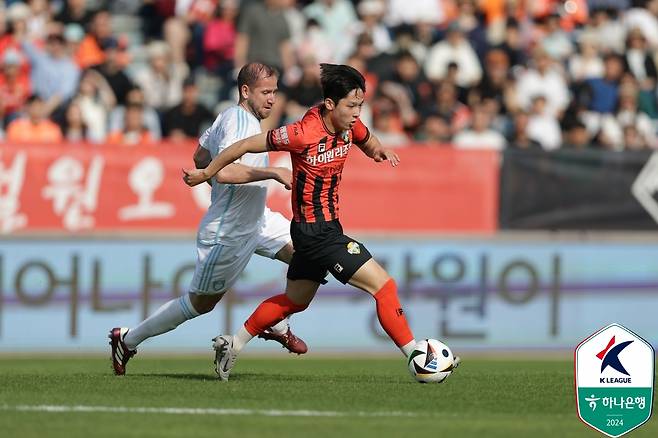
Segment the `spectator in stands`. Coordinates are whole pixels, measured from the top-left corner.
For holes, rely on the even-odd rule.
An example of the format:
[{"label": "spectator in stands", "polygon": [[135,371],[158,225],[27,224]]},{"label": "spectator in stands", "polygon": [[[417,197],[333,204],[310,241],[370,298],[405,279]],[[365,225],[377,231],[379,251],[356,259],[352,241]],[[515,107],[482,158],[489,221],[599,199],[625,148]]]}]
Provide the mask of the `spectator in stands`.
[{"label": "spectator in stands", "polygon": [[451,129],[447,122],[438,113],[429,113],[425,118],[421,126],[416,135],[415,140],[426,144],[438,145],[450,143],[451,141]]},{"label": "spectator in stands", "polygon": [[357,37],[361,34],[365,33],[371,36],[375,50],[379,53],[391,50],[392,43],[388,29],[383,25],[382,21],[385,10],[385,6],[382,0],[361,0],[356,8],[360,19],[352,24],[347,30],[348,34],[341,38],[342,45],[337,50],[337,61],[342,62],[348,55],[354,51]]},{"label": "spectator in stands", "polygon": [[108,137],[107,144],[138,146],[152,143],[156,140],[150,135],[149,129],[145,126],[144,119],[144,106],[136,103],[128,103],[124,111],[123,129],[112,132]]},{"label": "spectator in stands", "polygon": [[466,127],[470,120],[471,115],[468,107],[457,100],[457,89],[455,85],[445,81],[440,83],[436,89],[435,96],[435,101],[430,110],[444,119],[450,126],[453,134]]},{"label": "spectator in stands", "polygon": [[45,110],[48,115],[58,107],[64,104],[73,97],[76,91],[80,75],[80,70],[66,50],[64,38],[61,31],[54,31],[47,35],[44,52],[31,43],[23,40],[22,46],[30,61],[32,67],[31,72],[31,79],[34,92],[45,102]]},{"label": "spectator in stands", "polygon": [[501,150],[506,147],[506,140],[502,134],[490,128],[491,116],[484,108],[476,107],[473,111],[471,126],[457,133],[454,137],[453,142],[455,147],[459,149],[482,149]]},{"label": "spectator in stands", "polygon": [[[493,99],[498,103],[500,110],[503,114],[507,114],[511,110],[515,110],[514,105],[512,79],[509,73],[509,59],[506,52],[501,49],[492,49],[485,55],[485,65],[484,74],[482,80],[475,89],[479,94],[482,99]],[[513,108],[508,109],[509,105]]]},{"label": "spectator in stands", "polygon": [[104,63],[106,55],[103,45],[103,42],[113,37],[111,25],[111,16],[107,10],[99,10],[93,14],[89,27],[89,31],[80,43],[75,55],[77,61],[81,68],[86,68],[99,65]]},{"label": "spectator in stands", "polygon": [[592,33],[585,33],[580,36],[577,52],[568,58],[568,69],[569,75],[572,81],[578,83],[582,82],[588,79],[604,77],[604,63],[598,52],[598,44]]},{"label": "spectator in stands", "polygon": [[87,0],[66,0],[66,1],[60,12],[55,17],[56,21],[66,24],[77,24],[84,28],[86,28],[91,21],[94,15],[93,11],[88,9],[87,4]]},{"label": "spectator in stands", "polygon": [[21,46],[21,42],[27,38],[27,19],[30,13],[29,9],[24,3],[14,3],[7,8],[6,12],[7,26],[6,31],[0,38],[0,59],[7,50],[11,50],[18,54],[20,58],[20,72],[21,76],[29,76],[30,72],[30,64],[28,59]]},{"label": "spectator in stands", "polygon": [[[420,66],[413,55],[408,51],[402,51],[397,53],[393,73],[389,77],[381,78],[382,87],[386,86],[387,82],[392,82],[403,89],[406,95],[406,99],[414,109],[421,113],[428,111],[432,105],[434,98],[434,86],[425,76]],[[404,126],[410,126],[406,122]]]},{"label": "spectator in stands", "polygon": [[286,123],[291,123],[300,119],[308,109],[310,107],[316,105],[322,101],[322,88],[320,82],[320,69],[319,65],[311,55],[302,60],[302,75],[299,81],[292,86],[282,89],[286,99],[285,110]]},{"label": "spectator in stands", "polygon": [[530,99],[532,101],[527,129],[527,133],[530,138],[538,142],[546,150],[553,150],[559,148],[562,140],[561,129],[558,121],[554,114],[548,110],[547,106],[548,98],[543,94],[537,94]]},{"label": "spectator in stands", "polygon": [[647,149],[651,147],[646,141],[644,137],[638,132],[637,128],[633,125],[628,125],[623,128],[623,138],[624,146],[626,150],[640,150]]},{"label": "spectator in stands", "polygon": [[89,140],[88,136],[89,130],[86,123],[85,123],[81,108],[77,101],[73,100],[68,106],[65,112],[65,116],[62,125],[62,131],[64,139],[68,143],[75,143],[86,142]]},{"label": "spectator in stands", "polygon": [[202,132],[203,128],[208,126],[212,123],[213,115],[207,108],[198,102],[198,89],[193,78],[189,77],[185,81],[183,85],[183,91],[182,102],[165,113],[163,119],[163,126],[164,136],[170,140],[198,139]]},{"label": "spectator in stands", "polygon": [[168,45],[163,42],[151,42],[148,48],[149,65],[135,74],[135,83],[143,90],[146,104],[161,113],[174,106],[178,105],[182,99],[182,86],[185,79],[189,73],[189,69],[185,63],[180,63],[172,62]]},{"label": "spectator in stands", "polygon": [[645,36],[639,28],[634,28],[629,31],[626,41],[625,62],[626,70],[632,73],[642,89],[647,90],[653,90],[656,85],[658,77],[658,72],[654,57],[654,52],[649,49]]},{"label": "spectator in stands", "polygon": [[402,25],[415,25],[421,22],[425,22],[435,26],[441,23],[446,19],[447,13],[445,10],[448,6],[448,2],[438,2],[434,0],[414,0],[413,4],[410,4],[409,0],[388,0],[388,12],[385,19],[386,24],[392,28],[396,28]]},{"label": "spectator in stands", "polygon": [[457,84],[462,87],[469,87],[475,85],[480,81],[482,74],[482,70],[478,59],[475,52],[461,30],[458,23],[454,22],[449,25],[446,37],[446,39],[435,44],[429,51],[425,65],[425,74],[430,80],[437,81],[444,79],[447,73],[449,64],[453,63],[457,64],[459,72],[457,80]]},{"label": "spectator in stands", "polygon": [[240,15],[238,26],[238,33],[235,46],[235,66],[236,71],[248,62],[256,61],[265,63],[274,67],[283,73],[284,80],[285,74],[292,69],[294,62],[292,46],[290,42],[290,29],[282,11],[286,5],[284,0],[266,0],[262,2],[251,2]]},{"label": "spectator in stands", "polygon": [[81,111],[83,120],[87,128],[86,137],[88,141],[95,143],[99,143],[104,141],[107,135],[107,122],[110,112],[116,104],[116,99],[111,88],[102,75],[95,70],[90,69],[83,73],[79,86],[79,89],[75,99]]},{"label": "spectator in stands", "polygon": [[30,12],[29,16],[27,19],[27,35],[29,40],[34,41],[42,41],[48,34],[48,25],[51,21],[51,14],[49,2],[46,0],[32,0],[27,2]]},{"label": "spectator in stands", "polygon": [[624,13],[623,23],[627,31],[637,28],[641,31],[651,47],[655,49],[658,48],[658,0],[635,0],[631,2],[632,8]]},{"label": "spectator in stands", "polygon": [[114,133],[123,131],[125,127],[126,113],[128,106],[138,107],[141,109],[142,119],[141,123],[145,126],[149,133],[149,138],[153,141],[159,141],[161,137],[161,127],[159,117],[155,109],[146,105],[144,93],[139,87],[135,86],[126,94],[126,104],[114,108],[110,114],[109,121],[109,132]]},{"label": "spectator in stands", "polygon": [[512,133],[509,140],[509,147],[521,150],[541,150],[542,148],[541,144],[537,141],[532,139],[528,134],[529,114],[523,111],[519,111],[514,114],[513,121]]},{"label": "spectator in stands", "polygon": [[554,117],[560,117],[562,113],[566,108],[569,102],[569,91],[565,80],[553,61],[543,49],[537,47],[533,54],[534,66],[526,70],[520,77],[517,82],[516,91],[516,99],[521,108],[525,110],[529,110],[532,103],[532,98],[538,95],[543,95],[546,99],[546,110],[548,114]]},{"label": "spectator in stands", "polygon": [[572,54],[574,50],[572,42],[568,34],[564,31],[560,25],[561,18],[559,14],[553,13],[544,18],[544,31],[540,43],[545,52],[553,59],[560,61],[564,61]]},{"label": "spectator in stands", "polygon": [[478,12],[475,0],[460,0],[456,5],[457,9],[456,16],[453,21],[464,34],[479,59],[483,58],[489,46],[487,39],[486,30],[483,20],[483,16]]},{"label": "spectator in stands", "polygon": [[302,60],[312,56],[318,63],[323,62],[335,62],[333,42],[329,40],[317,21],[313,19],[309,19],[306,23],[305,39],[304,39],[297,48],[296,54],[298,59]]},{"label": "spectator in stands", "polygon": [[402,118],[397,104],[392,98],[385,96],[379,96],[373,103],[373,107],[374,123],[372,128],[373,132],[385,147],[397,147],[408,146],[410,139],[404,132]]},{"label": "spectator in stands", "polygon": [[590,140],[590,135],[584,123],[577,121],[570,125],[564,136],[566,142],[560,147],[570,149],[585,149],[591,146]]},{"label": "spectator in stands", "polygon": [[586,32],[593,34],[601,49],[605,54],[614,52],[619,53],[623,52],[624,44],[625,30],[623,25],[620,20],[616,19],[617,12],[609,8],[600,8],[592,11],[588,26],[585,28]]},{"label": "spectator in stands", "polygon": [[524,43],[519,26],[518,21],[512,17],[508,17],[506,23],[504,39],[503,43],[498,47],[506,53],[511,65],[514,66],[524,66],[527,62],[527,54],[525,50]]},{"label": "spectator in stands", "polygon": [[4,126],[18,116],[28,98],[31,94],[31,84],[28,74],[21,74],[21,56],[15,49],[10,49],[5,51],[2,57],[2,74],[0,74],[0,120],[4,120]]},{"label": "spectator in stands", "polygon": [[20,143],[57,143],[62,141],[62,133],[59,126],[47,118],[47,110],[43,99],[35,94],[28,98],[26,105],[26,116],[14,120],[7,126],[6,135],[6,141]]},{"label": "spectator in stands", "polygon": [[315,0],[303,9],[303,12],[308,19],[312,19],[318,22],[328,40],[334,42],[334,56],[339,56],[351,47],[354,47],[354,42],[349,40],[353,36],[349,31],[351,26],[358,20],[353,6],[351,2],[347,0]]},{"label": "spectator in stands", "polygon": [[208,71],[216,73],[222,79],[222,91],[220,94],[220,100],[227,100],[230,87],[234,86],[233,70],[234,70],[235,43],[237,35],[235,23],[238,11],[238,7],[237,0],[224,0],[217,6],[214,18],[207,24],[203,38],[204,62],[204,66]]},{"label": "spectator in stands", "polygon": [[599,113],[613,113],[617,107],[619,84],[624,71],[624,66],[622,58],[616,54],[607,54],[604,60],[604,76],[601,78],[593,78],[586,81],[589,89],[590,96],[590,101],[588,107],[589,110]]},{"label": "spectator in stands", "polygon": [[656,133],[655,126],[650,117],[639,111],[637,106],[638,94],[637,86],[632,83],[627,83],[620,89],[619,98],[619,107],[614,114],[606,114],[602,117],[600,141],[606,148],[614,150],[622,150],[628,147],[624,142],[625,128],[631,126],[633,127],[632,138],[636,144],[635,137],[641,137],[642,143],[656,148]]},{"label": "spectator in stands", "polygon": [[130,90],[135,86],[125,72],[120,62],[119,43],[113,36],[105,39],[100,43],[105,55],[105,59],[103,63],[95,68],[104,78],[111,88],[117,100],[118,104],[122,105],[126,103],[126,97]]}]

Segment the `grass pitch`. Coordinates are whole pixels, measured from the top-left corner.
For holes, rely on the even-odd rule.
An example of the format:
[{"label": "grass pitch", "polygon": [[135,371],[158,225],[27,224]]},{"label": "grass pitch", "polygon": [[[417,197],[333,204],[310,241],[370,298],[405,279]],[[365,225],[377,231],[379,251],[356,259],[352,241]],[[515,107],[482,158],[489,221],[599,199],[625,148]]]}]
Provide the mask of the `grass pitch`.
[{"label": "grass pitch", "polygon": [[[465,357],[459,369],[445,383],[421,385],[408,376],[403,359],[288,357],[240,358],[228,383],[215,380],[210,357],[161,358],[145,355],[131,360],[126,377],[113,377],[106,358],[53,359],[49,358],[0,358],[0,437],[113,437],[235,437],[282,438],[294,436],[320,438],[436,436],[456,438],[523,437],[596,437],[602,435],[581,423],[576,414],[573,383],[573,363],[568,360],[497,360]],[[628,435],[634,437],[658,437],[658,422],[653,419]]]}]

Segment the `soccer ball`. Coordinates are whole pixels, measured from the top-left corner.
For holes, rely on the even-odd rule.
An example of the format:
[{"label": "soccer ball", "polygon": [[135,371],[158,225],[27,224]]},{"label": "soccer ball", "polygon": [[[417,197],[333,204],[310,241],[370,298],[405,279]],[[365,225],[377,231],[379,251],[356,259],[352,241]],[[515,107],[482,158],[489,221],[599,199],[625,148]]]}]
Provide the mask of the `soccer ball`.
[{"label": "soccer ball", "polygon": [[436,383],[441,383],[451,374],[454,367],[454,357],[450,348],[440,341],[433,339],[427,339],[418,341],[408,359],[408,365],[410,373],[418,382],[425,383],[435,382]]}]

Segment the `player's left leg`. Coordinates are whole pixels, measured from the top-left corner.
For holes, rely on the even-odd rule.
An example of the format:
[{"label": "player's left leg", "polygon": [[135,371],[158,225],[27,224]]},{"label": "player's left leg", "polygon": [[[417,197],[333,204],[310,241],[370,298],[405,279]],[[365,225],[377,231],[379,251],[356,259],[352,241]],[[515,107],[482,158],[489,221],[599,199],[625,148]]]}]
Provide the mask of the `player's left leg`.
[{"label": "player's left leg", "polygon": [[[290,222],[281,215],[266,208],[264,212],[264,218],[263,223],[259,232],[259,241],[255,253],[261,256],[282,261],[287,264],[290,264],[294,251],[290,235]],[[300,338],[293,334],[290,325],[290,318],[289,316],[258,335],[259,338],[278,342],[291,353],[302,354],[306,353],[308,350],[306,343]]]},{"label": "player's left leg", "polygon": [[378,318],[383,329],[407,357],[411,353],[416,343],[399,301],[395,282],[381,266],[373,259],[371,254],[363,244],[345,235],[341,235],[337,238],[326,248],[324,256],[324,263],[333,276],[343,283],[348,283],[372,295],[375,299]]},{"label": "player's left leg", "polygon": [[372,295],[376,302],[376,308],[378,319],[383,329],[406,356],[412,352],[416,342],[408,324],[398,297],[396,283],[381,266],[371,257],[367,262],[362,265],[352,276],[349,280],[350,284]]}]

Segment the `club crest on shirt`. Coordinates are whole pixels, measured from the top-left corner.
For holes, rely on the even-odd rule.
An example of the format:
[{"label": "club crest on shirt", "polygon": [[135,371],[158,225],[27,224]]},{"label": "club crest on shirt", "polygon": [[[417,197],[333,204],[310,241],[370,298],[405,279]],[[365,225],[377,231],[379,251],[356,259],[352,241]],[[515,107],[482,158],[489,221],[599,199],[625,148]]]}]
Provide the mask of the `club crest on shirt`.
[{"label": "club crest on shirt", "polygon": [[325,152],[326,148],[326,140],[325,142],[321,142],[318,144],[318,148],[317,152],[320,153],[321,153]]},{"label": "club crest on shirt", "polygon": [[358,243],[354,242],[349,242],[347,245],[347,251],[349,254],[356,255],[360,254],[360,247]]},{"label": "club crest on shirt", "polygon": [[349,141],[349,131],[346,130],[341,133],[341,136],[344,143],[348,143]]}]

